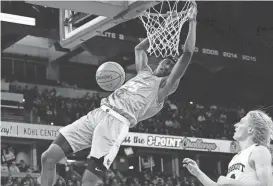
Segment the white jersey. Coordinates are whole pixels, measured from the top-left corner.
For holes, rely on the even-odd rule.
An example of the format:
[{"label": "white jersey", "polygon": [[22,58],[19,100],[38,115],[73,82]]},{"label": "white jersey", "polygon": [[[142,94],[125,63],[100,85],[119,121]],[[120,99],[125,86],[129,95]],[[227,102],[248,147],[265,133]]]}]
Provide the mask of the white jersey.
[{"label": "white jersey", "polygon": [[228,172],[227,177],[232,178],[236,180],[253,180],[258,181],[258,178],[256,172],[249,164],[249,158],[253,150],[257,145],[255,144],[243,150],[233,157],[233,158],[229,164],[228,168]]},{"label": "white jersey", "polygon": [[162,78],[153,75],[150,67],[148,67],[138,73],[137,76],[131,79],[118,89],[113,92],[110,96],[101,100],[101,104],[109,107],[128,119],[130,122],[130,127],[135,126],[138,122],[146,119],[151,117],[155,115],[162,109],[164,105],[164,100],[160,104],[158,101],[158,92],[160,84]]}]

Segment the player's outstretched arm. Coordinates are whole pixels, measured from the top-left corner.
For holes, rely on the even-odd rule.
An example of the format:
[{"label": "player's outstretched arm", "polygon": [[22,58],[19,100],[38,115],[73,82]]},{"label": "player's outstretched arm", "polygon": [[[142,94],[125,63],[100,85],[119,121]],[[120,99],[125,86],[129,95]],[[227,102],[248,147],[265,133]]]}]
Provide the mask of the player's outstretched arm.
[{"label": "player's outstretched arm", "polygon": [[212,180],[204,173],[200,170],[197,164],[194,160],[187,158],[186,157],[183,161],[183,167],[187,168],[189,172],[193,175],[205,186],[218,186],[217,183]]},{"label": "player's outstretched arm", "polygon": [[173,92],[168,92],[168,95],[174,92],[174,86],[177,85],[184,74],[186,70],[190,63],[192,56],[194,52],[196,40],[196,20],[197,10],[196,6],[197,5],[193,6],[189,12],[188,18],[189,20],[189,30],[184,46],[184,52],[183,54],[178,60],[173,68],[171,73],[168,78],[165,86],[166,88],[165,89],[170,91],[171,90]]},{"label": "player's outstretched arm", "polygon": [[258,181],[250,179],[241,180],[237,180],[221,176],[218,180],[217,182],[218,186],[227,186],[225,185],[234,186],[272,186],[272,179],[271,160],[271,156],[270,152],[266,147],[262,146],[257,146],[252,152],[252,153],[250,157],[250,161],[253,161],[255,165],[256,174],[258,178]]},{"label": "player's outstretched arm", "polygon": [[146,38],[135,47],[135,57],[136,71],[138,72],[147,67],[148,65],[148,58],[146,53],[146,49],[147,50],[149,46],[149,42],[148,38]]}]

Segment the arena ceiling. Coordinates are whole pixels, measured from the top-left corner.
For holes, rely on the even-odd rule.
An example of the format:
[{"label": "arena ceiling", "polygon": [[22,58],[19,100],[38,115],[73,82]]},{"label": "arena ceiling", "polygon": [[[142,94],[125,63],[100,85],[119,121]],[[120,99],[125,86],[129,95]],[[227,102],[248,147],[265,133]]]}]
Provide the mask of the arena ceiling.
[{"label": "arena ceiling", "polygon": [[[199,0],[198,5],[199,12],[198,16],[197,45],[200,51],[204,48],[209,49],[219,49],[219,51],[227,51],[256,56],[259,64],[271,65],[273,56],[271,51],[273,50],[273,11],[272,13],[273,2],[200,2]],[[2,52],[6,53],[28,36],[34,36],[38,38],[42,38],[49,39],[46,47],[54,46],[53,49],[61,53],[49,61],[63,64],[74,57],[87,52],[95,56],[104,56],[103,61],[111,60],[120,62],[124,67],[128,67],[134,63],[134,57],[133,48],[139,42],[138,38],[143,38],[146,34],[140,20],[136,19],[126,22],[108,30],[108,32],[122,34],[127,37],[123,41],[107,37],[97,36],[85,42],[84,44],[73,50],[68,50],[63,48],[58,44],[59,36],[59,10],[42,6],[28,4],[24,2],[2,1],[1,12],[36,18],[36,27],[5,22],[1,22]],[[193,60],[197,63],[212,71],[217,71],[222,69],[228,65],[236,66],[237,62],[230,59],[204,55],[201,51],[201,54],[197,54]],[[185,37],[186,28],[183,32]]]}]

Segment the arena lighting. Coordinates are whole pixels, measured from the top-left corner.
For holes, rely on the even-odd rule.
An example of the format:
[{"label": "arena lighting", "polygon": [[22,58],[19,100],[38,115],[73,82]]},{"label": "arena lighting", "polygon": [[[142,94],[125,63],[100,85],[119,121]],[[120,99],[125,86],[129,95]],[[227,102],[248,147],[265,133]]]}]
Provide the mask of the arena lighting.
[{"label": "arena lighting", "polygon": [[193,102],[191,101],[188,103],[193,104]]},{"label": "arena lighting", "polygon": [[76,162],[76,160],[67,160],[68,163],[72,163]]},{"label": "arena lighting", "polygon": [[35,18],[28,17],[16,15],[4,13],[1,13],[0,16],[0,20],[3,21],[13,23],[21,24],[25,25],[34,26],[36,25],[36,22]]}]

